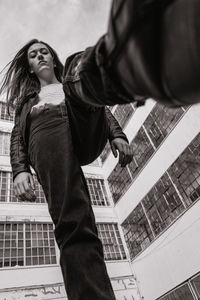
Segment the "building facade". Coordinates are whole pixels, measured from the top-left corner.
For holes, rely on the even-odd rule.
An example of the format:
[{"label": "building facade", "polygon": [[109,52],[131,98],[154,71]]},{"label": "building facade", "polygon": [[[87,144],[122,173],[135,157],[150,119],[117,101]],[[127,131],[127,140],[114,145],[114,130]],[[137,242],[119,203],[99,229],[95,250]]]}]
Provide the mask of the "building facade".
[{"label": "building facade", "polygon": [[[89,190],[96,219],[99,236],[103,244],[106,263],[117,300],[200,300],[200,243],[198,239],[198,230],[200,230],[200,162],[200,105],[173,109],[160,105],[149,99],[144,106],[138,108],[133,104],[117,106],[110,108],[127,135],[134,152],[133,162],[123,169],[113,156],[108,143],[97,161],[90,165],[83,167]],[[67,299],[65,293],[59,265],[59,253],[53,235],[53,225],[49,216],[46,202],[40,185],[37,182],[37,203],[21,203],[14,197],[12,187],[12,177],[9,158],[10,134],[13,124],[13,117],[6,114],[5,103],[0,102],[0,183],[1,187],[0,202],[0,299]]]},{"label": "building facade", "polygon": [[[13,113],[9,116],[6,111],[6,106],[3,100],[0,104],[0,279],[0,299],[9,300],[39,299],[37,300],[56,299],[58,300],[67,298],[64,288],[63,281],[59,264],[59,251],[54,239],[53,229],[53,225],[47,209],[47,204],[42,190],[35,175],[37,201],[35,203],[19,202],[13,193],[13,183],[11,170],[9,153],[10,149],[10,137],[13,126]],[[117,299],[118,300],[140,300],[140,295],[135,277],[131,267],[129,256],[121,226],[119,224],[115,210],[112,195],[109,189],[108,183],[103,173],[102,160],[100,158],[90,165],[83,168],[89,190],[96,219],[98,233],[103,245],[106,264]]]},{"label": "building facade", "polygon": [[[142,300],[189,300],[200,299],[200,242],[198,238],[198,234],[200,227],[200,204],[199,200],[200,194],[200,166],[199,162],[200,150],[200,105],[173,109],[160,105],[149,99],[145,106],[135,109],[131,106],[132,113],[127,122],[127,112],[124,111],[124,120],[121,114],[121,125],[126,120],[125,131],[134,150],[134,158],[132,163],[123,170],[109,154],[104,154],[103,172],[113,197],[115,211],[123,232],[129,252],[132,269],[136,276]],[[121,108],[116,106],[113,111],[116,115]]]}]

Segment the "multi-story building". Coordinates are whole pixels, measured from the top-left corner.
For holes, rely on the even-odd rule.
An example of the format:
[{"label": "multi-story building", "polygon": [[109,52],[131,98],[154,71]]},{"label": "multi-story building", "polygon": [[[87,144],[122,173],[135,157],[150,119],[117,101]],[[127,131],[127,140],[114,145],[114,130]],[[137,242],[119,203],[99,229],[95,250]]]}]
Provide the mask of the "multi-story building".
[{"label": "multi-story building", "polygon": [[[9,153],[10,149],[10,136],[13,125],[13,113],[10,117],[6,111],[6,104],[2,101],[0,104],[0,280],[0,299],[7,300],[15,300],[35,299],[39,300],[54,299],[58,300],[67,298],[64,288],[63,281],[59,264],[59,251],[54,239],[53,226],[51,219],[48,212],[46,200],[41,187],[35,176],[37,201],[35,203],[23,202],[19,202],[13,193],[13,187]],[[99,236],[102,241],[104,249],[104,254],[109,275],[118,300],[140,300],[140,296],[136,281],[131,266],[121,227],[118,223],[118,218],[115,211],[113,199],[108,186],[108,182],[104,177],[101,159],[99,159],[90,165],[83,168],[86,178],[94,210]]]},{"label": "multi-story building", "polygon": [[[138,108],[133,104],[111,107],[112,111],[127,135],[134,151],[133,162],[124,168],[120,167],[117,160],[111,153],[108,144],[98,160],[92,164],[83,168],[87,180],[97,224],[99,235],[103,243],[107,268],[118,300],[200,300],[200,243],[197,238],[200,227],[200,201],[200,167],[199,163],[200,149],[200,105],[173,109],[157,104],[153,100],[149,99],[144,106]],[[6,114],[5,103],[1,102],[0,111],[1,115],[0,128],[0,180],[1,184],[0,205],[0,299],[39,299],[66,299],[59,264],[59,253],[53,237],[53,226],[47,210],[47,205],[41,187],[37,183],[37,203],[19,203],[12,193],[12,178],[9,157],[9,148],[10,134],[13,124],[13,119]]]},{"label": "multi-story building", "polygon": [[134,150],[134,158],[132,163],[123,170],[111,156],[104,153],[103,173],[108,182],[113,198],[115,211],[118,221],[122,228],[129,252],[132,269],[136,276],[142,300],[185,300],[200,299],[200,242],[198,236],[198,232],[200,228],[200,204],[199,200],[200,194],[200,166],[199,162],[200,152],[200,105],[173,109],[157,104],[149,99],[145,106],[135,109],[131,105],[124,107],[124,114],[122,114],[122,108],[118,106],[113,112],[117,116],[120,110],[121,125],[127,121],[127,115],[131,114],[125,129]]}]

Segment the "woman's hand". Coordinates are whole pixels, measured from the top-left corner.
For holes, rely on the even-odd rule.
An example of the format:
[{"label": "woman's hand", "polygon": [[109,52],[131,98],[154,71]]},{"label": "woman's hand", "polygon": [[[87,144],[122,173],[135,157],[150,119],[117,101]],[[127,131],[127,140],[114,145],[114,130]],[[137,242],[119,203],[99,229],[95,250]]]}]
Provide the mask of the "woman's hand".
[{"label": "woman's hand", "polygon": [[119,164],[122,166],[120,167],[124,167],[132,161],[133,157],[133,152],[131,147],[130,146],[124,139],[120,138],[116,138],[111,141],[111,149],[113,153],[114,156],[117,157],[117,150],[119,153]]},{"label": "woman's hand", "polygon": [[29,172],[22,172],[18,174],[14,180],[14,193],[17,198],[21,201],[30,201],[32,202],[36,200],[36,197],[34,192],[35,188],[35,185],[33,177]]}]

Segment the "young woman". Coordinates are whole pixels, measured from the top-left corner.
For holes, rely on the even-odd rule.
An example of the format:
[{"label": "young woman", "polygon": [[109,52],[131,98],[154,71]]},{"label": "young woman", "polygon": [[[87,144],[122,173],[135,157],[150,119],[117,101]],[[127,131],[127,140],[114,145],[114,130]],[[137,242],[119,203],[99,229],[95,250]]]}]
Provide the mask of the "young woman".
[{"label": "young woman", "polygon": [[106,269],[103,257],[102,245],[98,237],[90,199],[85,179],[80,166],[92,162],[100,153],[109,137],[115,157],[119,151],[119,162],[123,167],[131,161],[133,155],[127,140],[119,125],[108,109],[100,107],[93,107],[83,102],[79,97],[66,93],[66,83],[67,63],[63,74],[63,67],[55,51],[47,44],[34,39],[25,45],[16,55],[10,64],[1,87],[1,93],[6,89],[8,105],[16,107],[15,122],[11,137],[11,163],[13,172],[14,188],[16,196],[23,201],[34,200],[34,183],[30,166],[35,170],[37,177],[43,188],[48,204],[49,211],[55,226],[55,237],[60,250],[60,263],[67,293],[69,300],[110,300],[115,298]]}]

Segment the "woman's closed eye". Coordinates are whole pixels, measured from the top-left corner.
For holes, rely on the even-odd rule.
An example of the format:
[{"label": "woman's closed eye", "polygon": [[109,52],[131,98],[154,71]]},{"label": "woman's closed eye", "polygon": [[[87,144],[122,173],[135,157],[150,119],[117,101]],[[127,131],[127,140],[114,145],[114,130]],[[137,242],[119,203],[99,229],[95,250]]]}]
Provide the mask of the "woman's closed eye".
[{"label": "woman's closed eye", "polygon": [[39,51],[43,54],[48,54],[50,52],[45,48],[43,48]]},{"label": "woman's closed eye", "polygon": [[31,51],[29,54],[29,58],[35,58],[37,54],[37,52],[38,52],[44,55],[48,54],[49,52],[46,48],[42,48],[38,51]]}]

